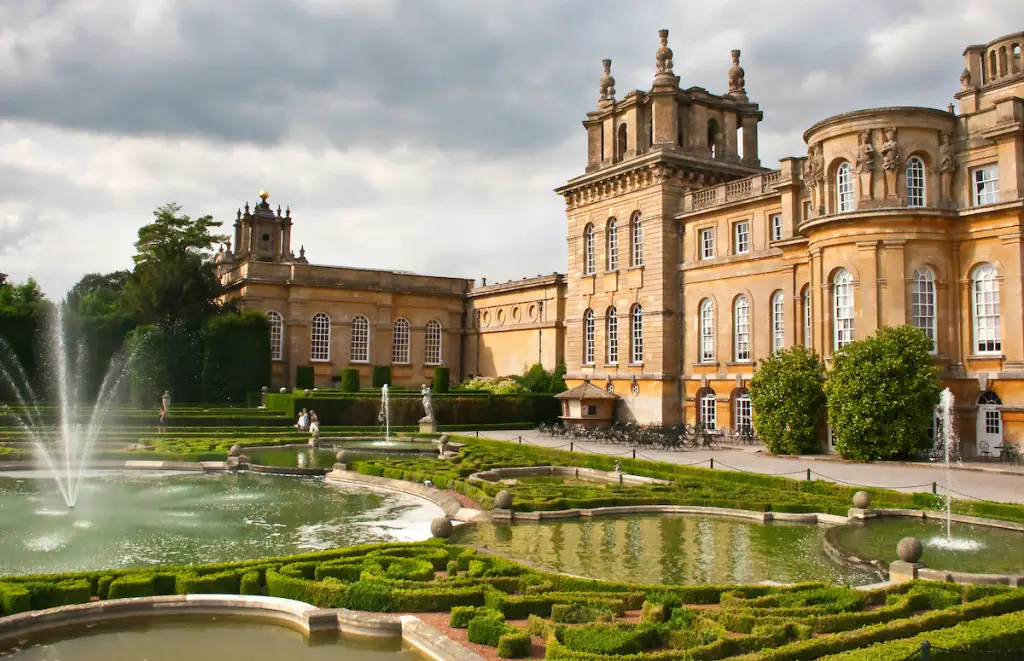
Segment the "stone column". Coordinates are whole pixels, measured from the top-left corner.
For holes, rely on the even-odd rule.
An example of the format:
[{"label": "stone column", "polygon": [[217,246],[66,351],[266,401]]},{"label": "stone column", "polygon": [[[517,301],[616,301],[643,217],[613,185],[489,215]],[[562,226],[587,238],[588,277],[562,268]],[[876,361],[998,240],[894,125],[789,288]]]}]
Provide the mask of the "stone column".
[{"label": "stone column", "polygon": [[907,291],[909,282],[906,274],[905,257],[905,240],[883,241],[883,267],[882,272],[883,294],[880,300],[881,317],[879,321],[881,325],[897,326],[908,323],[907,304]]},{"label": "stone column", "polygon": [[855,310],[860,312],[860,317],[855,323],[854,339],[862,339],[874,333],[879,327],[879,300],[878,241],[865,241],[856,243],[858,250],[858,269],[860,273],[859,282],[854,285],[854,300]]},{"label": "stone column", "polygon": [[1024,289],[1022,285],[1021,248],[1022,232],[1015,232],[1000,236],[1001,246],[1000,259],[1004,273],[997,273],[1001,276],[1000,289],[1000,324],[1002,353],[1007,357],[1007,366],[1012,364],[1018,367],[1024,366],[1024,336],[1021,331],[1024,327],[1024,316],[1022,316],[1022,304],[1024,304]]},{"label": "stone column", "polygon": [[829,292],[822,273],[823,266],[820,248],[813,248],[810,252],[810,262],[808,294],[812,298],[811,305],[812,320],[811,324],[812,346],[819,356],[831,355],[831,349],[826,340],[827,336],[828,320],[830,316],[828,302]]}]

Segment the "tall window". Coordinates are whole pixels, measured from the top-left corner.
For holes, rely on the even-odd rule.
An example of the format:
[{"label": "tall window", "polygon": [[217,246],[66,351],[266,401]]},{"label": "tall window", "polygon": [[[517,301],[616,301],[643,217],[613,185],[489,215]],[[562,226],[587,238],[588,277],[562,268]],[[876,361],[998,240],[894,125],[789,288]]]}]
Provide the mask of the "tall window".
[{"label": "tall window", "polygon": [[617,222],[614,217],[608,220],[606,232],[607,236],[606,240],[607,244],[607,271],[616,271],[619,267]]},{"label": "tall window", "polygon": [[930,268],[920,268],[914,274],[914,286],[912,294],[912,322],[914,326],[922,330],[932,342],[932,351],[936,350],[936,301],[934,275]]},{"label": "tall window", "polygon": [[840,269],[835,275],[833,281],[834,321],[834,350],[837,351],[854,340],[854,299],[852,277],[846,269]]},{"label": "tall window", "polygon": [[710,362],[714,360],[714,307],[711,299],[705,299],[700,306],[700,318],[699,322],[700,334],[700,362]]},{"label": "tall window", "polygon": [[607,310],[606,319],[607,353],[607,363],[614,365],[618,363],[618,323],[616,308],[612,307]]},{"label": "tall window", "polygon": [[392,362],[398,364],[407,364],[411,362],[410,357],[410,325],[409,321],[403,318],[398,318],[393,324],[393,351]]},{"label": "tall window", "polygon": [[709,388],[703,390],[699,397],[699,409],[698,422],[706,429],[712,430],[716,428],[717,424],[716,405],[716,395],[714,391]]},{"label": "tall window", "polygon": [[633,214],[631,221],[631,266],[639,266],[643,265],[643,230],[641,213],[638,211]]},{"label": "tall window", "polygon": [[811,319],[811,302],[809,285],[804,287],[801,297],[802,299],[803,321],[804,334],[803,343],[805,348],[811,348],[812,344]]},{"label": "tall window", "polygon": [[770,231],[771,241],[778,241],[782,239],[783,220],[781,213],[777,213],[770,216]]},{"label": "tall window", "polygon": [[921,158],[915,156],[908,159],[906,166],[906,177],[907,205],[910,207],[925,207],[925,167]]},{"label": "tall window", "polygon": [[999,201],[998,171],[998,165],[991,165],[977,168],[972,171],[972,194],[974,206],[978,206],[995,203]]},{"label": "tall window", "polygon": [[750,248],[750,242],[749,223],[745,221],[734,223],[734,241],[733,250],[734,254],[741,254],[749,252]]},{"label": "tall window", "polygon": [[631,363],[638,364],[643,362],[643,317],[642,308],[638,303],[632,307],[631,314],[630,358]]},{"label": "tall window", "polygon": [[700,230],[700,243],[701,259],[712,259],[715,255],[715,241],[714,228],[707,228]]},{"label": "tall window", "polygon": [[594,229],[592,224],[587,224],[584,230],[584,274],[589,275],[595,273],[595,260]]},{"label": "tall window", "polygon": [[350,361],[355,362],[364,363],[369,362],[369,321],[367,317],[362,315],[358,315],[352,319],[352,330],[350,344]]},{"label": "tall window", "polygon": [[975,268],[972,277],[972,299],[975,349],[978,354],[1000,353],[1001,349],[1000,320],[999,285],[994,267],[989,264],[982,264]]},{"label": "tall window", "polygon": [[314,315],[312,319],[311,328],[311,361],[330,361],[330,356],[331,323],[329,316],[325,313],[320,312]]},{"label": "tall window", "polygon": [[783,349],[785,345],[784,321],[785,317],[784,296],[782,291],[778,291],[773,294],[771,301],[772,315],[772,350],[777,351]]},{"label": "tall window", "polygon": [[436,320],[432,320],[427,323],[425,331],[425,355],[424,362],[428,365],[440,365],[442,362],[442,327],[440,322]]},{"label": "tall window", "polygon": [[277,361],[282,360],[283,352],[283,319],[281,314],[275,311],[270,311],[266,314],[269,323],[270,329],[271,359]]},{"label": "tall window", "polygon": [[595,320],[593,310],[587,309],[584,314],[583,322],[583,363],[588,365],[594,363],[595,353]]},{"label": "tall window", "polygon": [[734,360],[737,362],[749,361],[751,356],[750,343],[750,332],[749,301],[746,296],[738,296],[734,304]]},{"label": "tall window", "polygon": [[748,391],[744,389],[737,394],[734,401],[734,422],[736,431],[752,430],[752,408],[750,396]]},{"label": "tall window", "polygon": [[850,164],[845,162],[837,168],[836,177],[837,203],[837,212],[848,212],[853,210],[854,204],[854,193],[852,171]]}]

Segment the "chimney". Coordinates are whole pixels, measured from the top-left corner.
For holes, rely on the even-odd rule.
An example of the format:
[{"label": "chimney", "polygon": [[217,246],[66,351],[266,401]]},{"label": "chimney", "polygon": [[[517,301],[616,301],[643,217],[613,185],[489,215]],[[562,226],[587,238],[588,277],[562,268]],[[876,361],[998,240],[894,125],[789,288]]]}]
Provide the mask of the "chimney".
[{"label": "chimney", "polygon": [[481,279],[482,285],[480,286],[487,286],[487,281],[485,277]]}]

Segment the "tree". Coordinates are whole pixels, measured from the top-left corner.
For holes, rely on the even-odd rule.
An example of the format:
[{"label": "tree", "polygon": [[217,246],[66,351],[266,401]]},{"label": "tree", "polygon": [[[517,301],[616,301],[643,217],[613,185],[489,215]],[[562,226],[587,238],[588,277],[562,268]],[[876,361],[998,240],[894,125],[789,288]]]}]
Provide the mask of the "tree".
[{"label": "tree", "polygon": [[203,397],[205,401],[244,403],[247,392],[256,392],[269,382],[271,370],[270,326],[265,315],[257,311],[246,311],[239,313],[223,314],[211,317],[206,322],[203,329]]},{"label": "tree", "polygon": [[564,363],[560,363],[550,372],[545,369],[541,363],[537,363],[525,369],[523,375],[512,377],[517,383],[530,392],[543,393],[558,393],[567,390],[563,379],[566,369]]},{"label": "tree", "polygon": [[[37,339],[46,322],[46,315],[51,307],[35,280],[30,277],[24,282],[19,284],[8,282],[6,274],[0,274],[0,326],[0,372],[5,371],[19,383],[24,379],[38,396],[43,396],[45,383],[39,372],[38,349]],[[11,401],[15,394],[9,390],[7,379],[0,376],[0,401]]]},{"label": "tree", "polygon": [[825,386],[829,420],[836,449],[846,460],[881,460],[909,457],[929,446],[928,431],[931,426],[940,391],[938,373],[930,353],[932,342],[920,329],[907,325],[896,327],[884,327],[874,336],[849,344],[837,352]]},{"label": "tree", "polygon": [[761,362],[750,383],[750,396],[754,414],[753,423],[758,437],[773,454],[799,454],[817,451],[819,447],[817,429],[825,408],[824,369],[818,356],[812,351],[803,347],[794,347],[775,352]]},{"label": "tree", "polygon": [[93,273],[84,275],[80,281],[73,286],[66,296],[65,301],[69,312],[80,317],[92,319],[122,319],[131,317],[131,311],[125,308],[124,292],[128,279],[132,276],[130,271],[122,270],[106,274]]}]

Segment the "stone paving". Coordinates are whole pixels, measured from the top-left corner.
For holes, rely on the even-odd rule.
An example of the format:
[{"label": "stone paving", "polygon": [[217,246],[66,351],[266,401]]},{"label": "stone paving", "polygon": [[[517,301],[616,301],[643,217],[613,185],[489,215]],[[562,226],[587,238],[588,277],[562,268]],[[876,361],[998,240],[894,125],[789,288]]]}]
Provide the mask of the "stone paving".
[{"label": "stone paving", "polygon": [[[796,479],[807,479],[807,469],[811,469],[811,478],[860,486],[882,487],[909,492],[932,492],[934,481],[938,494],[945,494],[946,472],[943,465],[916,463],[853,463],[826,456],[804,457],[775,457],[764,454],[760,446],[723,446],[712,450],[669,451],[646,449],[637,451],[637,457],[675,464],[693,464],[707,468],[713,458],[715,470],[740,470],[764,474],[781,474]],[[970,462],[950,472],[950,488],[955,498],[964,497],[1005,502],[1024,503],[1024,469],[1006,464]],[[569,449],[569,440],[542,435],[534,431],[510,431],[488,430],[477,433],[482,437],[515,442],[521,439],[523,443],[545,447]],[[625,446],[603,443],[573,441],[573,451],[632,457],[632,450]]]}]

